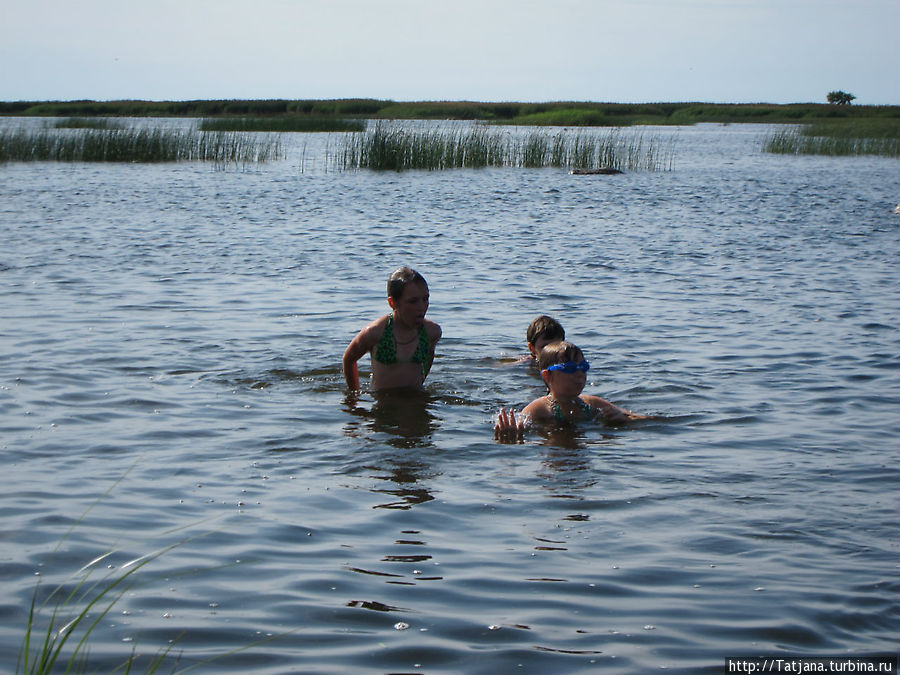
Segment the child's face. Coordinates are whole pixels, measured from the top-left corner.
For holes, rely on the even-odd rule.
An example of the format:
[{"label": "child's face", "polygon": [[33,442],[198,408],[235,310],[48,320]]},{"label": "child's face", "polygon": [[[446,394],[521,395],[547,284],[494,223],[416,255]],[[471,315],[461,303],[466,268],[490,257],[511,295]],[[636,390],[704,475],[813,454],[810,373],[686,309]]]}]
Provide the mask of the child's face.
[{"label": "child's face", "polygon": [[412,282],[406,286],[398,299],[388,297],[389,304],[393,310],[396,319],[410,326],[422,326],[429,306],[429,291],[427,285],[420,282]]},{"label": "child's face", "polygon": [[579,396],[582,392],[586,383],[586,373],[581,370],[576,370],[571,373],[567,373],[561,370],[553,370],[555,371],[544,370],[541,374],[551,394],[558,398],[573,398]]}]

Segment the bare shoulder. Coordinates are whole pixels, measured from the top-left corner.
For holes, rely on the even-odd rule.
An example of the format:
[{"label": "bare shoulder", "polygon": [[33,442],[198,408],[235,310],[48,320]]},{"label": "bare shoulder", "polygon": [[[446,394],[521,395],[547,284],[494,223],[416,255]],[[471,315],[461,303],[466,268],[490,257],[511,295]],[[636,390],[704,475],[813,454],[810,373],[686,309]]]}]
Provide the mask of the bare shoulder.
[{"label": "bare shoulder", "polygon": [[385,314],[372,322],[365,327],[364,330],[376,331],[380,334],[385,330],[388,320],[392,316],[389,314]]},{"label": "bare shoulder", "polygon": [[552,412],[549,401],[546,396],[534,400],[523,409],[522,413],[529,416],[532,420],[541,421],[552,418]]},{"label": "bare shoulder", "polygon": [[436,343],[442,336],[442,330],[440,326],[436,323],[432,321],[426,319],[424,324],[428,337],[432,344]]},{"label": "bare shoulder", "polygon": [[352,341],[364,351],[368,351],[372,347],[378,343],[384,332],[387,323],[388,315],[385,315],[363,327]]}]

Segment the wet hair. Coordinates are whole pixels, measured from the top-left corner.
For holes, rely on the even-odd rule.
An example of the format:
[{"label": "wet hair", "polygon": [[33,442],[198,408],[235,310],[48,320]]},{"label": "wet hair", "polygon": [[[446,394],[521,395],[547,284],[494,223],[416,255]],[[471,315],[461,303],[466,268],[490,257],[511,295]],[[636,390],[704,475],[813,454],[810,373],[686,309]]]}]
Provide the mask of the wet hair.
[{"label": "wet hair", "polygon": [[563,363],[570,361],[579,362],[585,359],[582,350],[571,342],[565,341],[560,341],[546,346],[542,349],[538,357],[538,363],[539,367],[542,371],[553,365]]},{"label": "wet hair", "polygon": [[542,338],[546,340],[565,340],[565,331],[561,324],[555,319],[545,315],[541,315],[534,319],[528,327],[526,334],[527,343],[534,345],[538,340]]},{"label": "wet hair", "polygon": [[387,292],[389,297],[399,300],[402,295],[405,288],[410,284],[419,282],[423,284],[427,287],[427,283],[423,276],[409,267],[405,266],[399,268],[392,273],[387,284]]}]

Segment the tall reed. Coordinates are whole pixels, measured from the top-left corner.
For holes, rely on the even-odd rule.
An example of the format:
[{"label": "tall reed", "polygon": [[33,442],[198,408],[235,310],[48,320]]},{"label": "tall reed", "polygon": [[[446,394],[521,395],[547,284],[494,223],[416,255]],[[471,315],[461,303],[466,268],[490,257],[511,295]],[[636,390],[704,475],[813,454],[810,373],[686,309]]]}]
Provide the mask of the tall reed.
[{"label": "tall reed", "polygon": [[579,132],[573,135],[563,131],[552,133],[536,130],[524,135],[514,135],[508,131],[476,126],[463,129],[411,129],[401,126],[379,123],[366,133],[349,135],[336,159],[339,168],[349,169],[362,168],[400,171],[414,169],[436,170],[462,168],[505,167],[560,167],[584,169],[611,168],[622,170],[658,171],[671,169],[674,158],[674,145],[672,141],[664,142],[657,137],[647,139],[641,134],[623,133],[616,129],[603,133]]},{"label": "tall reed", "polygon": [[258,138],[245,134],[222,132],[205,133],[194,130],[130,128],[101,130],[94,129],[76,130],[70,133],[47,130],[27,130],[17,129],[0,131],[0,162],[54,161],[67,162],[168,162],[191,161],[213,162],[220,165],[236,164],[245,165],[279,159],[284,157],[278,137]]}]

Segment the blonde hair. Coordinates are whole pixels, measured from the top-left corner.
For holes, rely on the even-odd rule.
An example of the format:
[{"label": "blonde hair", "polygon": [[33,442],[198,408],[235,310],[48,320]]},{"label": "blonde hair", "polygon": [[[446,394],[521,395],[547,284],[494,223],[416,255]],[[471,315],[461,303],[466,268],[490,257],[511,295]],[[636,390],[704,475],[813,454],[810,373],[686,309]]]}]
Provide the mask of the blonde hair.
[{"label": "blonde hair", "polygon": [[585,359],[582,350],[571,342],[565,341],[560,342],[552,343],[543,348],[538,357],[538,365],[541,370],[546,370],[549,366],[570,361],[579,362]]}]

